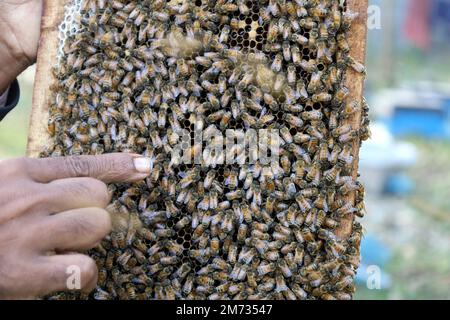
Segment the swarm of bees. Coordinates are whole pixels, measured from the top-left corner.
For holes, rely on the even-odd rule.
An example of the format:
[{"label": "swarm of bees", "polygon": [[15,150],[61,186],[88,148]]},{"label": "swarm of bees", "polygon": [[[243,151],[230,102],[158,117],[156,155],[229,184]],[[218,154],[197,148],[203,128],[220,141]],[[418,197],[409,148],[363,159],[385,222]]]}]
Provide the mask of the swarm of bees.
[{"label": "swarm of bees", "polygon": [[[364,215],[364,188],[352,175],[354,160],[353,145],[369,137],[367,103],[347,100],[349,91],[343,84],[348,67],[364,74],[364,66],[350,56],[346,36],[355,15],[345,9],[345,1],[325,0],[129,0],[81,0],[78,29],[64,40],[60,62],[56,68],[48,129],[53,142],[42,151],[42,157],[120,152],[133,152],[152,158],[155,167],[147,179],[138,183],[110,185],[114,197],[110,208],[114,221],[114,232],[90,253],[98,264],[99,280],[97,289],[88,296],[62,293],[52,298],[135,299],[351,299],[355,289],[353,281],[358,266],[362,226],[355,220],[350,238],[341,239],[337,233],[344,218]],[[184,129],[193,134],[195,128],[225,130],[278,129],[281,137],[278,165],[257,163],[216,165],[172,163],[171,153],[182,137],[177,133]],[[349,121],[356,114],[363,114],[360,127],[354,128]],[[198,150],[189,144],[188,148],[193,157]],[[356,194],[355,201],[349,201],[351,194]]]}]

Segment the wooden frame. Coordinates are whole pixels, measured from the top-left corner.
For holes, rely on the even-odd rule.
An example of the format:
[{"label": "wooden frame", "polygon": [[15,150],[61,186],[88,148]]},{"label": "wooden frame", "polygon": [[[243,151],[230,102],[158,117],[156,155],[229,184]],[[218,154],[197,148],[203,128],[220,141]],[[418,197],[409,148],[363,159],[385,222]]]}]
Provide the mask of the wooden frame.
[{"label": "wooden frame", "polygon": [[[356,61],[365,62],[366,54],[367,25],[368,11],[368,0],[347,0],[347,10],[357,13],[359,14],[353,23],[349,32],[348,42],[350,47],[350,54]],[[365,76],[349,68],[346,73],[345,85],[349,90],[348,100],[362,102],[364,92]],[[354,218],[353,214],[347,216],[341,220],[340,226],[336,233],[337,236],[343,239],[347,238],[352,232],[352,227]],[[360,142],[358,138],[353,143],[353,154],[354,158],[352,174],[354,179],[357,180],[359,167],[359,156]],[[355,130],[360,128],[362,113],[357,113],[347,120]],[[348,197],[348,201],[355,203],[355,192]]]},{"label": "wooden frame", "polygon": [[[58,28],[64,16],[64,7],[68,0],[44,0],[44,6],[40,41],[34,90],[33,103],[30,126],[27,154],[31,157],[37,157],[42,149],[49,142],[49,136],[47,132],[48,107],[51,95],[50,86],[53,80],[52,69],[56,62],[56,55],[59,42],[58,38],[59,32]],[[353,23],[349,35],[350,55],[358,61],[365,62],[367,27],[367,16],[368,0],[347,0],[347,9],[359,14]],[[348,99],[352,100],[361,101],[363,96],[364,84],[364,75],[359,74],[348,68],[346,75],[345,83],[350,92]],[[336,235],[342,238],[346,238],[351,234],[352,230],[353,216],[351,215],[343,220]],[[359,141],[355,141],[353,148],[354,161],[352,174],[356,178],[358,173],[359,151]],[[348,120],[355,129],[360,127],[361,114],[357,114]],[[354,194],[347,200],[354,202]]]},{"label": "wooden frame", "polygon": [[43,0],[43,13],[41,25],[41,34],[38,53],[32,107],[28,140],[27,153],[28,157],[37,157],[49,140],[49,135],[47,131],[47,127],[51,92],[50,87],[53,81],[52,69],[55,65],[57,60],[57,51],[59,43],[59,27],[64,17],[64,12],[65,6],[68,0]]}]

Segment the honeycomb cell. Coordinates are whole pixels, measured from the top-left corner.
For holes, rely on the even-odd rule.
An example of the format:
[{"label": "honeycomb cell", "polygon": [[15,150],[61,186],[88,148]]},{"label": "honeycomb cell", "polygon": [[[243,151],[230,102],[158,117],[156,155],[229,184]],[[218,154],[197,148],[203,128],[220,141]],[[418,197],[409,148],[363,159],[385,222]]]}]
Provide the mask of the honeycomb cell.
[{"label": "honeycomb cell", "polygon": [[313,106],[313,110],[321,110],[322,109],[322,105],[319,103],[314,103]]}]

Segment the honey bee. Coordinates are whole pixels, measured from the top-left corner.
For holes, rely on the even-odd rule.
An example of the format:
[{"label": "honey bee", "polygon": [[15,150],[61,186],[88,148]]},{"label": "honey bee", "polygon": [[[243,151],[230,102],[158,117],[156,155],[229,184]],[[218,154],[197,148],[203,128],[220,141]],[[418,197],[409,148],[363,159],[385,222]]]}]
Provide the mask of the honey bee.
[{"label": "honey bee", "polygon": [[309,30],[317,27],[317,23],[311,18],[308,17],[308,18],[301,19],[299,23],[300,23],[300,26],[306,29],[310,29]]},{"label": "honey bee", "polygon": [[342,87],[338,89],[338,90],[335,94],[332,101],[332,105],[336,107],[342,104],[346,98],[348,96],[349,92],[348,88],[344,87]]},{"label": "honey bee", "polygon": [[279,34],[279,29],[277,24],[272,22],[269,26],[268,34],[267,36],[267,40],[269,43],[273,43],[275,41]]},{"label": "honey bee", "polygon": [[346,118],[360,111],[361,110],[361,106],[360,105],[357,101],[353,101],[345,105],[342,116],[344,118]]},{"label": "honey bee", "polygon": [[301,128],[303,125],[303,120],[298,117],[295,116],[291,114],[287,114],[283,115],[283,120],[287,122],[289,124],[294,127]]},{"label": "honey bee", "polygon": [[[276,265],[273,263],[266,263],[268,264],[261,265],[257,268],[257,272],[260,277],[272,272],[274,272],[276,269]],[[272,285],[273,287],[273,284]]]},{"label": "honey bee", "polygon": [[298,43],[298,44],[302,46],[306,46],[307,45],[309,40],[304,36],[300,34],[295,33],[291,35],[291,40]]},{"label": "honey bee", "polygon": [[302,61],[301,56],[300,50],[298,46],[299,45],[294,45],[292,46],[291,47],[291,53],[292,61],[295,66],[301,66]]}]

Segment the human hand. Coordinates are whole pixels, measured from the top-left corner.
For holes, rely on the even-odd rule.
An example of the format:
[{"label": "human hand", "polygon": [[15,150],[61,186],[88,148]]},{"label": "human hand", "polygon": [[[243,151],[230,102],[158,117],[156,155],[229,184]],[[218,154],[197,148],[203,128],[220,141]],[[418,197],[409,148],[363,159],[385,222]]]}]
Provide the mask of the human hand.
[{"label": "human hand", "polygon": [[40,27],[43,4],[43,0],[0,0],[0,94],[5,91],[9,85],[19,74],[36,61],[40,32]]},{"label": "human hand", "polygon": [[97,268],[95,262],[89,257],[80,253],[96,246],[110,231],[111,225],[110,215],[104,210],[111,199],[105,182],[128,182],[141,180],[147,177],[151,169],[150,160],[135,155],[123,154],[108,154],[110,155],[39,159],[31,159],[25,158],[0,162],[0,299],[16,299],[33,298],[57,291],[67,290],[68,268],[75,266],[80,272],[81,290],[90,291],[95,287],[97,280]]}]

